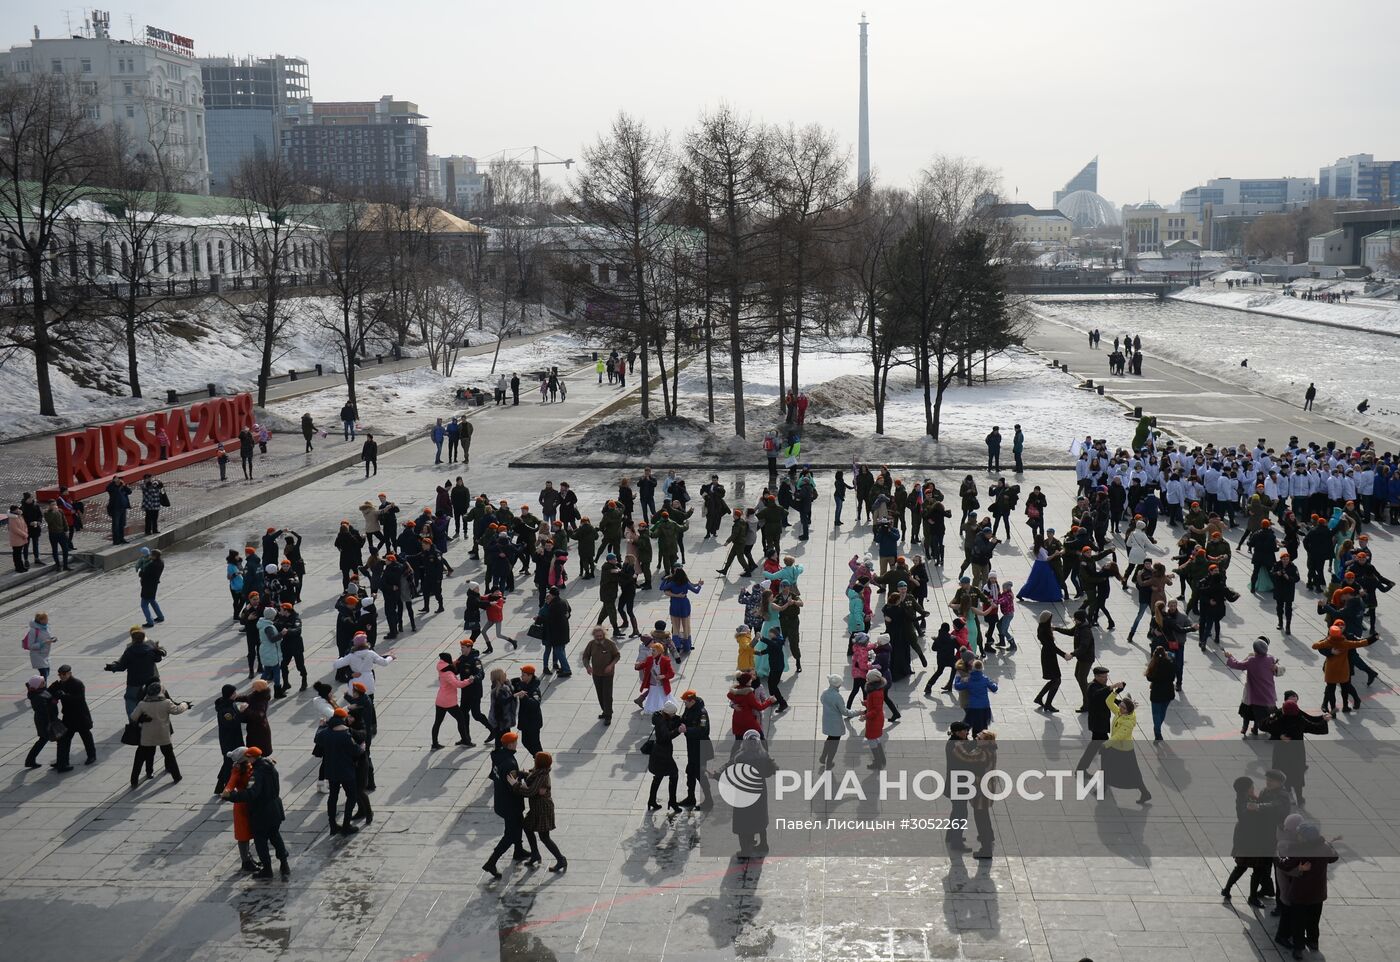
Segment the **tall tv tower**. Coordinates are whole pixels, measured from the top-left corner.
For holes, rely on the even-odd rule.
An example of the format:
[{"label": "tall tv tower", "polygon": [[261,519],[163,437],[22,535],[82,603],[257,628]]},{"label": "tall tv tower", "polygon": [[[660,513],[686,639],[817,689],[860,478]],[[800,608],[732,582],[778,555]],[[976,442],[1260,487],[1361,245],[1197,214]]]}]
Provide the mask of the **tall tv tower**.
[{"label": "tall tv tower", "polygon": [[870,169],[868,82],[867,20],[863,11],[859,26],[859,42],[860,54],[858,144],[857,172],[859,185],[864,185],[869,181]]}]

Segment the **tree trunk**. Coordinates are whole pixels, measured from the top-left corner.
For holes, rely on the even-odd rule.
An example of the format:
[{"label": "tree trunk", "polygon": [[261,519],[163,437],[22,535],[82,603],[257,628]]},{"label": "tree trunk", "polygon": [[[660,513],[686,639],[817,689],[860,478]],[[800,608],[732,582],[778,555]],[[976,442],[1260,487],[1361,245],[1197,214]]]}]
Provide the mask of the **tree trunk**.
[{"label": "tree trunk", "polygon": [[876,435],[884,435],[884,422],[886,395],[889,367],[888,360],[876,362],[874,379],[875,383],[875,394],[874,399],[876,424],[875,431]]},{"label": "tree trunk", "polygon": [[139,377],[139,368],[137,355],[136,334],[136,300],[133,287],[129,285],[126,299],[124,320],[129,386],[132,398],[139,398],[143,397]]},{"label": "tree trunk", "polygon": [[503,328],[498,333],[498,337],[493,355],[490,375],[494,375],[497,365],[501,344],[504,338],[504,332]]},{"label": "tree trunk", "polygon": [[785,332],[782,314],[780,307],[778,317],[777,367],[779,376],[779,387],[778,396],[780,411],[782,411],[786,395],[786,369],[784,364],[785,350]]},{"label": "tree trunk", "polygon": [[354,406],[357,402],[356,393],[356,372],[353,360],[358,348],[357,340],[351,327],[350,318],[350,305],[348,300],[343,300],[343,330],[346,360],[345,376],[349,403]]},{"label": "tree trunk", "polygon": [[931,435],[934,440],[938,440],[940,427],[941,413],[941,405],[946,387],[951,378],[945,374],[943,359],[940,356],[935,398],[932,417],[932,428]]},{"label": "tree trunk", "polygon": [[267,391],[271,374],[271,357],[274,344],[277,301],[277,280],[274,272],[268,279],[261,362],[258,383],[258,407],[265,407]]},{"label": "tree trunk", "polygon": [[671,406],[667,376],[664,357],[664,330],[658,329],[656,333],[656,352],[660,381],[663,397],[663,417],[670,416]]},{"label": "tree trunk", "polygon": [[706,307],[705,330],[706,391],[707,397],[707,418],[709,423],[713,424],[715,419],[713,370],[713,341],[709,311],[709,304],[707,295]]},{"label": "tree trunk", "polygon": [[[937,440],[937,430],[931,395],[931,384],[929,351],[926,341],[919,345],[918,352],[918,365],[919,375],[922,380],[924,409],[926,418],[926,435]],[[942,362],[940,357],[940,371]]]},{"label": "tree trunk", "polygon": [[33,297],[34,356],[36,376],[36,384],[39,402],[39,414],[47,416],[56,416],[49,366],[50,362],[50,346],[46,315],[47,301],[43,275],[43,260],[40,254],[36,271],[31,263],[30,275]]},{"label": "tree trunk", "polygon": [[[799,369],[799,357],[803,320],[804,295],[803,250],[800,242],[797,247],[795,262],[795,289],[794,332],[791,357],[791,383],[794,396],[800,394]],[[780,354],[779,359],[780,367],[782,359]]]},{"label": "tree trunk", "polygon": [[642,416],[644,420],[650,419],[650,393],[649,378],[650,372],[648,339],[643,335],[639,340],[641,367],[641,406]]}]

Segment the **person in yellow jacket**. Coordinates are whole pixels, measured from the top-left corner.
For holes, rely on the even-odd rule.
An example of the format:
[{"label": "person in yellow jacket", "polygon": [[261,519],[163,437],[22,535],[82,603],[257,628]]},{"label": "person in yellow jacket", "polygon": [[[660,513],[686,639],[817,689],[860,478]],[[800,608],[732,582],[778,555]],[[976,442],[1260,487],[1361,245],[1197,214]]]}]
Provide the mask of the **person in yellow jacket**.
[{"label": "person in yellow jacket", "polygon": [[736,670],[740,672],[751,672],[755,670],[755,658],[753,648],[753,630],[747,625],[742,625],[736,630],[735,635],[737,650]]},{"label": "person in yellow jacket", "polygon": [[1145,785],[1135,752],[1133,734],[1137,724],[1135,703],[1130,697],[1122,694],[1125,684],[1120,682],[1109,691],[1106,697],[1106,703],[1112,715],[1111,729],[1101,756],[1105,781],[1109,788],[1136,788],[1139,792],[1138,805],[1146,804],[1152,797]]}]

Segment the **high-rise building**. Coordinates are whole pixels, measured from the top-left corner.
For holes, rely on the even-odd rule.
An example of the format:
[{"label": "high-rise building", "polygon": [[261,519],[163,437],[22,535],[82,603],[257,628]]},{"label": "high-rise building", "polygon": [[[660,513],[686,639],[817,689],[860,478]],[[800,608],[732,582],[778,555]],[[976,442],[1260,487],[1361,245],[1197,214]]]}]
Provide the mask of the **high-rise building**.
[{"label": "high-rise building", "polygon": [[371,102],[322,102],[304,101],[298,105],[279,134],[283,156],[306,183],[373,188],[392,188],[417,197],[428,193],[428,133],[417,104],[387,95]]},{"label": "high-rise building", "polygon": [[194,40],[158,27],[146,25],[139,41],[114,40],[110,35],[110,16],[102,11],[90,11],[79,34],[50,40],[36,35],[32,41],[0,53],[0,80],[15,79],[24,82],[41,75],[61,77],[72,83],[90,117],[99,124],[123,127],[133,148],[159,163],[172,189],[201,194],[210,192],[202,81],[194,56]]},{"label": "high-rise building", "polygon": [[1053,206],[1058,207],[1062,199],[1075,191],[1084,190],[1097,193],[1098,156],[1096,156],[1067,182],[1062,190],[1055,192],[1053,196]]},{"label": "high-rise building", "polygon": [[479,171],[476,158],[465,155],[452,155],[448,156],[428,155],[428,195],[448,208],[461,214],[468,214],[481,210],[489,202],[490,182],[489,175]]},{"label": "high-rise building", "polygon": [[280,150],[280,132],[301,105],[311,100],[307,60],[277,54],[270,57],[221,57],[201,58],[199,62],[204,86],[211,188],[216,193],[226,193],[243,160],[261,151],[271,154]]},{"label": "high-rise building", "polygon": [[1356,200],[1379,206],[1400,205],[1400,161],[1376,161],[1372,154],[1356,154],[1338,159],[1334,164],[1319,169],[1317,197],[1343,200]]},{"label": "high-rise building", "polygon": [[1207,204],[1214,209],[1216,216],[1279,212],[1311,203],[1315,198],[1318,186],[1311,178],[1282,177],[1249,179],[1213,178],[1201,186],[1190,188],[1182,193],[1180,199],[1181,210],[1199,216]]}]

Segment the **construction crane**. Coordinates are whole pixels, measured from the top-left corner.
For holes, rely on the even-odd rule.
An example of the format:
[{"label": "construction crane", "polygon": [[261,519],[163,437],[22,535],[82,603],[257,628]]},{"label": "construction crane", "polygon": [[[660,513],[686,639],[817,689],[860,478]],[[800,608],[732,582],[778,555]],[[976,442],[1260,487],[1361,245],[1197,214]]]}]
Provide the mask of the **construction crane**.
[{"label": "construction crane", "polygon": [[[504,149],[486,158],[489,163],[501,162],[512,163],[522,162],[527,157],[531,157],[533,199],[537,205],[540,201],[541,189],[540,167],[546,165],[563,165],[567,171],[575,161],[571,158],[561,158],[548,151],[543,151],[536,145],[528,147]],[[541,160],[541,153],[552,159]]]}]

